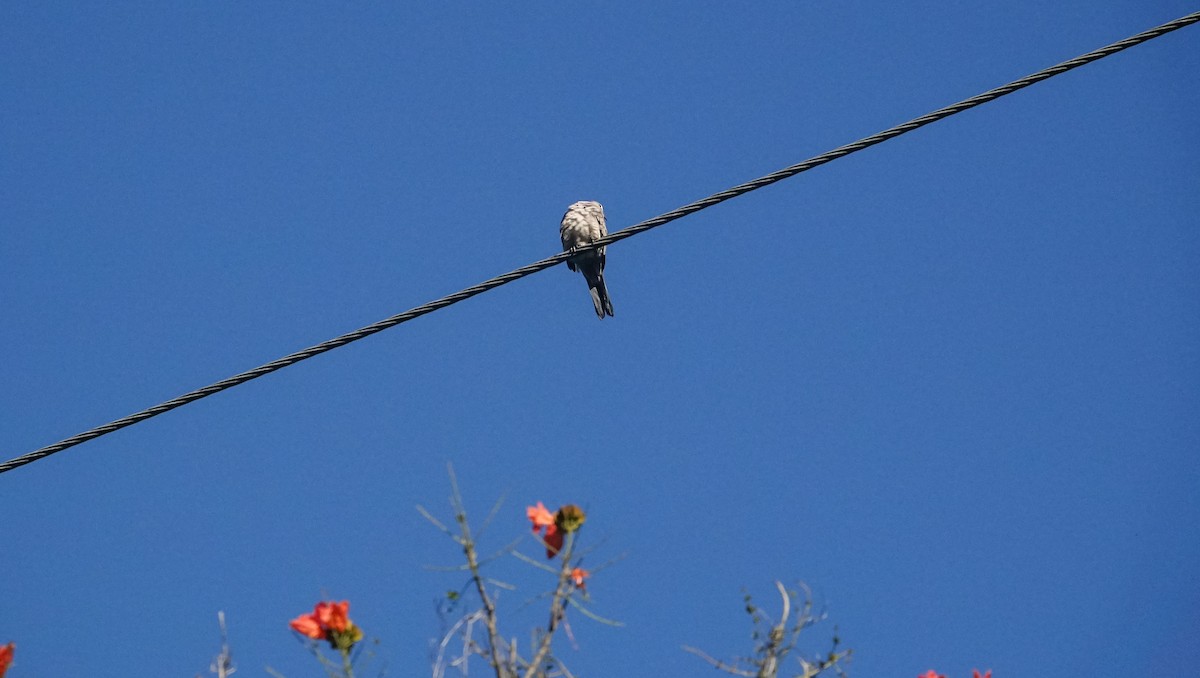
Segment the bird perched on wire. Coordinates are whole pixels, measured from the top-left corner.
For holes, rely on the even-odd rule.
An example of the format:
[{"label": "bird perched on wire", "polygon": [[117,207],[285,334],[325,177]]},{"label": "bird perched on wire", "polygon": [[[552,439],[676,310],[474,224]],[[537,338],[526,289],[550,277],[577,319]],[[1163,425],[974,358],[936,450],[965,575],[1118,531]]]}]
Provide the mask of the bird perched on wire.
[{"label": "bird perched on wire", "polygon": [[[581,201],[570,205],[562,219],[560,227],[560,238],[565,252],[589,244],[607,235],[607,231],[603,207],[596,201]],[[569,270],[581,272],[586,280],[598,318],[613,316],[613,309],[604,280],[603,274],[605,263],[605,247],[583,252],[567,260]]]}]

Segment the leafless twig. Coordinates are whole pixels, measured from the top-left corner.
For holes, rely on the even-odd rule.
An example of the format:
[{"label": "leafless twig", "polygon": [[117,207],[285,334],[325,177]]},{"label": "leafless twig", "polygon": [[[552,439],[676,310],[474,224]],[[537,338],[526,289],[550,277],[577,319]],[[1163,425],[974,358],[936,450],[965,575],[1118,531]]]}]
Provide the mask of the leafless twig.
[{"label": "leafless twig", "polygon": [[510,678],[510,673],[502,659],[495,604],[487,590],[484,577],[481,572],[475,544],[471,531],[462,497],[452,465],[448,464],[447,467],[452,489],[452,505],[461,536],[456,539],[462,546],[472,581],[480,598],[488,639],[488,649],[489,660],[495,671],[497,678]]},{"label": "leafless twig", "polygon": [[218,615],[218,619],[221,635],[221,652],[214,659],[210,667],[210,672],[214,673],[220,678],[226,678],[236,672],[236,666],[233,661],[231,651],[228,642],[228,638],[224,612],[219,610]]}]

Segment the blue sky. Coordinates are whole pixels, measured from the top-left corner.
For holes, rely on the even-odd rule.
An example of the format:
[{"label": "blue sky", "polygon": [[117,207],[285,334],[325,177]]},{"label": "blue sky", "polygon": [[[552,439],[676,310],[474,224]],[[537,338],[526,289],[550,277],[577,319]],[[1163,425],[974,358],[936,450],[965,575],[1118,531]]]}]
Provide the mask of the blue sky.
[{"label": "blue sky", "polygon": [[[623,629],[571,618],[578,649],[559,648],[577,675],[672,676],[712,672],[680,644],[728,657],[750,650],[740,588],[772,603],[773,580],[808,582],[830,619],[807,634],[807,649],[825,649],[834,624],[855,655],[851,675],[909,677],[933,666],[954,678],[990,666],[997,676],[1179,675],[1200,661],[1200,592],[1195,575],[1200,529],[1200,153],[1200,28],[1191,27],[610,248],[607,275],[616,318],[596,321],[582,278],[561,266],[0,477],[0,640],[19,643],[12,676],[195,675],[217,651],[216,611],[226,610],[239,675],[320,675],[285,626],[321,597],[345,598],[395,675],[422,675],[438,625],[433,600],[463,579],[424,567],[457,563],[456,549],[413,510],[418,503],[448,515],[445,463],[453,462],[475,517],[508,496],[484,550],[526,533],[526,503],[585,505],[592,563],[626,554],[590,582],[595,612],[625,621]],[[1004,3],[717,2],[507,4],[113,3],[89,7],[7,2],[0,6],[0,404],[3,456],[10,458],[556,252],[558,219],[573,200],[598,199],[616,230],[1195,10],[1190,2]],[[496,562],[494,576],[520,587],[501,598],[508,634],[523,637],[544,615],[522,604],[548,584],[516,559]]]}]

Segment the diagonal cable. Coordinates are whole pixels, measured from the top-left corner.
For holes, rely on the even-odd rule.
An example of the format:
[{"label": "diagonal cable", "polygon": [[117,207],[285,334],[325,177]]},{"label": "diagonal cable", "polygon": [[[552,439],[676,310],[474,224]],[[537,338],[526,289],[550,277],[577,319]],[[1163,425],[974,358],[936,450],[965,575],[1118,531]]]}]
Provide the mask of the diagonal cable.
[{"label": "diagonal cable", "polygon": [[574,254],[612,244],[701,210],[769,185],[1014,92],[1039,82],[1199,21],[1200,15],[1198,11],[1019,79],[1004,85],[761,177],[707,197],[609,235],[574,251],[557,254],[348,333],[305,349],[146,409],[4,462],[0,464],[1,474],[79,444],[107,434],[355,341],[559,264]]}]

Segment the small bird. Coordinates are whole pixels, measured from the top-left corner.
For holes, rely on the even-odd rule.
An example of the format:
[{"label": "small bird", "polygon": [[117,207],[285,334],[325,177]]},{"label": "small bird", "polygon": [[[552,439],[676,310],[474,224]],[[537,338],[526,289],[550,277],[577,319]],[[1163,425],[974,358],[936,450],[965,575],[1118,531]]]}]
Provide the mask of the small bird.
[{"label": "small bird", "polygon": [[[577,247],[589,244],[607,235],[604,212],[600,203],[593,201],[579,201],[569,206],[561,221],[560,230],[560,237],[564,251],[570,251]],[[584,252],[567,260],[569,270],[581,272],[587,282],[597,316],[602,319],[606,316],[613,316],[613,309],[604,280],[603,273],[605,262],[605,247]]]}]

